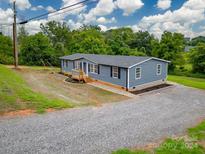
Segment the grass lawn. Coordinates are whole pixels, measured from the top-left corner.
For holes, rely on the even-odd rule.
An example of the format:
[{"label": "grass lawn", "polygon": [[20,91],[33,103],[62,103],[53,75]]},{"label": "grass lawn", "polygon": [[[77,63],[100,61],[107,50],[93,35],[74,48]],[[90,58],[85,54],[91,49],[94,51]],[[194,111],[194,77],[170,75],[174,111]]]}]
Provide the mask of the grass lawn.
[{"label": "grass lawn", "polygon": [[188,135],[193,138],[200,141],[202,140],[205,141],[205,121],[204,121],[195,127],[188,129]]},{"label": "grass lawn", "polygon": [[181,76],[169,75],[168,77],[168,81],[176,82],[177,83],[187,86],[201,89],[205,89],[205,79],[197,78],[187,77]]},{"label": "grass lawn", "polygon": [[0,65],[0,114],[2,114],[6,112],[19,110],[26,109],[30,109],[35,110],[38,112],[44,112],[45,110],[50,108],[59,109],[72,107],[72,105],[68,102],[58,99],[52,99],[41,94],[37,92],[34,92],[22,78],[22,77],[13,70],[5,67],[6,66]]},{"label": "grass lawn", "polygon": [[138,150],[134,150],[124,149],[118,150],[112,153],[113,154],[205,154],[205,121],[202,122],[193,128],[189,128],[187,132],[188,132],[188,134],[189,138],[186,137],[186,141],[185,139],[169,139],[165,140],[162,144],[157,147],[158,148],[151,149],[148,151]]}]

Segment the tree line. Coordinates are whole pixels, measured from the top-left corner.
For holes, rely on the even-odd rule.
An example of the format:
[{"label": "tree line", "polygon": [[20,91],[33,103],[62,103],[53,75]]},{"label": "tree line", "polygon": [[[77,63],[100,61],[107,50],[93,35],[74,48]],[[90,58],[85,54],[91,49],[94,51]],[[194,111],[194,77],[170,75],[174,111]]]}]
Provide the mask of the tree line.
[{"label": "tree line", "polygon": [[[53,21],[40,25],[41,32],[30,36],[24,27],[20,27],[18,35],[18,45],[20,64],[25,65],[34,65],[59,66],[59,57],[75,53],[107,54],[112,55],[122,55],[145,56],[152,56],[172,61],[169,65],[169,70],[174,71],[178,66],[183,67],[187,62],[193,64],[193,71],[201,73],[205,73],[205,42],[193,40],[195,46],[196,46],[188,57],[184,56],[184,49],[186,45],[190,45],[185,40],[184,35],[179,33],[173,33],[166,31],[162,34],[161,39],[158,39],[146,31],[133,32],[131,28],[121,28],[109,30],[105,32],[101,31],[100,27],[96,26],[87,26],[85,25],[76,30],[71,30],[67,24]],[[5,64],[13,64],[12,42],[11,38],[0,33],[0,63]],[[201,37],[197,40],[203,40]]]}]

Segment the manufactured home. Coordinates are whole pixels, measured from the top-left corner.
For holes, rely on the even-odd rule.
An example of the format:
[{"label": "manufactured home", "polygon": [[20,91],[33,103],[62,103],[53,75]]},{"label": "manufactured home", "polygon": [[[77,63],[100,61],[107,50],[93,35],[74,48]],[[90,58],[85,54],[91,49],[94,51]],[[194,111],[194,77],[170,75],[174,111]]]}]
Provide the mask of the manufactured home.
[{"label": "manufactured home", "polygon": [[130,91],[137,90],[164,83],[166,81],[168,69],[168,65],[169,61],[153,57],[130,56],[108,55],[84,54],[77,53],[72,55],[60,57],[61,63],[61,71],[66,74],[70,74],[74,78],[78,78],[76,79],[83,80],[89,78],[93,80],[97,80],[106,83],[117,86],[123,89]]}]

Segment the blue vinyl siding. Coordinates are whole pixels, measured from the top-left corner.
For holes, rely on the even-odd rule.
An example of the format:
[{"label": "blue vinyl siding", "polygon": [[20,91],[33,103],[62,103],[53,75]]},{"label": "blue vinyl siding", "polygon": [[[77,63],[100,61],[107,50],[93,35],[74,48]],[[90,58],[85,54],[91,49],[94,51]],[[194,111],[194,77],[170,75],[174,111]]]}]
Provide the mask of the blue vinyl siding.
[{"label": "blue vinyl siding", "polygon": [[127,72],[125,68],[120,68],[120,80],[119,78],[115,78],[111,77],[111,66],[101,65],[99,65],[100,72],[99,70],[99,73],[101,74],[96,74],[89,72],[89,76],[95,79],[100,80],[114,84],[121,86],[126,88],[126,72]]},{"label": "blue vinyl siding", "polygon": [[[138,85],[139,85],[152,82],[155,81],[161,80],[165,80],[167,76],[167,67],[168,63],[157,60],[153,60],[153,59],[148,61],[133,67],[129,69],[129,88],[134,87]],[[141,77],[142,78],[138,79],[135,78],[136,74],[135,75],[137,66],[141,68]],[[161,64],[161,75],[157,75],[157,64]]]},{"label": "blue vinyl siding", "polygon": [[[65,60],[61,60],[61,67],[63,72],[71,72],[74,66],[73,65],[73,61]],[[65,64],[66,63],[68,64]]]}]

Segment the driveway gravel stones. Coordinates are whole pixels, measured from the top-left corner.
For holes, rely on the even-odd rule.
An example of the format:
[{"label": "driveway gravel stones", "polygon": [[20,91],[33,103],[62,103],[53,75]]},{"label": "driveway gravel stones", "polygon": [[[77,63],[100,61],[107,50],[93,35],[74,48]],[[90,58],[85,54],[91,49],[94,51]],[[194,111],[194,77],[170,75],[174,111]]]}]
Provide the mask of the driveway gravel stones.
[{"label": "driveway gravel stones", "polygon": [[0,154],[20,154],[29,153],[34,154],[38,153],[42,154],[46,153],[53,154],[106,154],[110,153],[114,150],[121,148],[140,146],[158,141],[166,137],[170,137],[176,135],[181,135],[185,133],[186,129],[196,124],[198,120],[205,117],[205,91],[185,87],[177,85],[160,91],[147,94],[122,102],[110,104],[106,104],[101,107],[87,107],[71,109],[39,115],[35,114],[31,116],[11,118],[0,118]]}]

